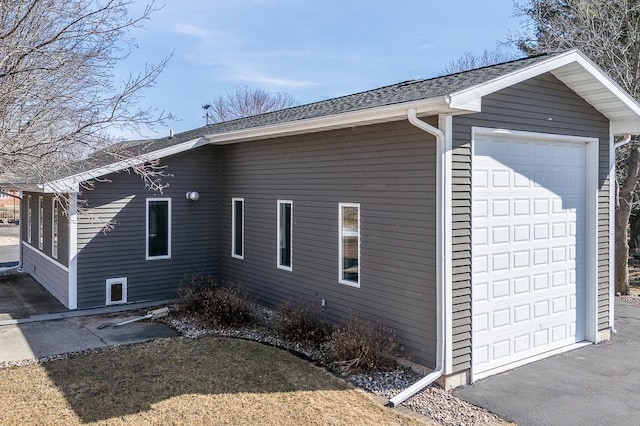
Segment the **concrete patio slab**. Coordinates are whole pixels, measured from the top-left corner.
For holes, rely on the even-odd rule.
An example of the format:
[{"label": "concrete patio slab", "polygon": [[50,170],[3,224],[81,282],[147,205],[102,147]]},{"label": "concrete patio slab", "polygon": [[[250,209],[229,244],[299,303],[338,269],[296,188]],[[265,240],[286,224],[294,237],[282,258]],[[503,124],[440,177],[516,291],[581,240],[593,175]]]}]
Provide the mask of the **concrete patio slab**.
[{"label": "concrete patio slab", "polygon": [[179,334],[174,330],[161,323],[142,321],[129,324],[119,327],[109,326],[101,329],[102,325],[113,324],[140,316],[140,311],[114,314],[74,317],[51,321],[33,322],[0,326],[0,362],[8,362],[32,359],[66,353],[117,345],[136,343],[166,337],[174,337]]},{"label": "concrete patio slab", "polygon": [[616,326],[618,333],[613,336],[610,342],[586,347],[554,356],[513,370],[481,380],[476,383],[455,390],[454,395],[466,401],[489,410],[519,425],[637,425],[640,418],[640,405],[638,398],[640,391],[640,307],[616,303]]},{"label": "concrete patio slab", "polygon": [[8,275],[0,275],[0,321],[12,319],[28,318],[37,315],[65,312],[67,308],[48,292],[28,274],[24,273],[16,273]]}]

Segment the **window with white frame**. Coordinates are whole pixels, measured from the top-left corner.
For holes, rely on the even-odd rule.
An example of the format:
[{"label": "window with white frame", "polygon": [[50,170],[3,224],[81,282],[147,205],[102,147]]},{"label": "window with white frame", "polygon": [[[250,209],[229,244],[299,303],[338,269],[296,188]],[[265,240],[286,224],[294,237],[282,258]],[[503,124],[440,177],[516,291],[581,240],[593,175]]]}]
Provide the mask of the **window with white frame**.
[{"label": "window with white frame", "polygon": [[57,200],[53,197],[52,204],[52,255],[53,259],[58,257],[58,249],[59,227],[59,208]]},{"label": "window with white frame", "polygon": [[32,243],[32,196],[28,194],[27,201],[27,241],[28,243]]},{"label": "window with white frame", "polygon": [[146,260],[167,259],[171,257],[171,198],[148,198],[146,201],[147,206],[146,213]]},{"label": "window with white frame", "polygon": [[289,201],[277,200],[277,262],[278,268],[292,271],[292,228],[293,202]]},{"label": "window with white frame", "polygon": [[240,259],[244,259],[244,198],[232,198],[232,256]]},{"label": "window with white frame", "polygon": [[351,286],[359,287],[360,283],[360,205],[352,203],[339,203],[339,282]]},{"label": "window with white frame", "polygon": [[43,202],[43,198],[44,197],[40,196],[38,202],[38,209],[39,215],[38,217],[39,223],[38,246],[40,250],[43,250],[44,246],[44,219]]},{"label": "window with white frame", "polygon": [[121,278],[111,278],[106,280],[106,305],[121,304],[127,302],[127,277]]}]

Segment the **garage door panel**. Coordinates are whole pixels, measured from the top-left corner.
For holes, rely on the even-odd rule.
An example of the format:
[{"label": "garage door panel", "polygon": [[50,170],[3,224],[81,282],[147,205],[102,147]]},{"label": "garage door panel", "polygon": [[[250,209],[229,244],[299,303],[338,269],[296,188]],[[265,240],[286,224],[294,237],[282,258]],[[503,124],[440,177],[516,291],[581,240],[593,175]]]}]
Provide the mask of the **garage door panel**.
[{"label": "garage door panel", "polygon": [[473,368],[475,373],[495,368],[571,344],[584,339],[584,219],[586,150],[584,145],[503,138],[487,137],[474,140],[472,199],[472,256]]}]

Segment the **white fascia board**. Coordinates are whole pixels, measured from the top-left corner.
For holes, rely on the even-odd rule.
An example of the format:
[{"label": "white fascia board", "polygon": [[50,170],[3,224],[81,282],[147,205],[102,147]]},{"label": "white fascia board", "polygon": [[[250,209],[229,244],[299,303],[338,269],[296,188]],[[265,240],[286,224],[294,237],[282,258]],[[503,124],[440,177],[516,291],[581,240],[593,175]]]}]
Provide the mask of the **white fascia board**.
[{"label": "white fascia board", "polygon": [[408,109],[416,109],[418,114],[426,114],[435,115],[441,113],[465,113],[474,111],[452,111],[445,96],[439,96],[433,98],[367,109],[322,117],[306,119],[254,128],[204,136],[209,143],[216,144],[224,144],[242,142],[316,132],[343,128],[351,126],[373,124],[393,121],[406,120]]},{"label": "white fascia board", "polygon": [[640,134],[640,118],[637,120],[627,120],[611,121],[611,129],[614,135]]},{"label": "white fascia board", "polygon": [[[640,121],[640,104],[634,99],[596,65],[579,51],[574,49],[552,57],[548,59],[489,81],[485,83],[462,90],[449,95],[450,107],[456,109],[473,110],[480,111],[478,100],[487,95],[542,74],[558,70],[556,77],[563,81],[559,68],[575,63],[580,65],[589,78],[594,78],[594,82],[604,86],[610,94],[610,101],[624,105],[628,110],[629,122],[636,118]],[[626,133],[623,130],[629,127],[638,128],[640,123],[636,122],[627,127],[614,125],[614,131],[618,134]],[[621,131],[617,132],[617,127],[621,127]]]},{"label": "white fascia board", "polygon": [[468,105],[472,105],[480,98],[518,83],[535,77],[577,60],[578,54],[576,50],[572,50],[565,53],[552,57],[547,60],[539,62],[496,78],[487,82],[453,93],[449,95],[451,108],[460,108],[465,109]]},{"label": "white fascia board", "polygon": [[202,138],[198,138],[145,154],[116,162],[97,168],[47,183],[43,185],[43,192],[52,193],[77,192],[79,188],[80,183],[101,177],[111,173],[118,172],[146,162],[180,153],[195,148],[205,145],[206,141]]}]

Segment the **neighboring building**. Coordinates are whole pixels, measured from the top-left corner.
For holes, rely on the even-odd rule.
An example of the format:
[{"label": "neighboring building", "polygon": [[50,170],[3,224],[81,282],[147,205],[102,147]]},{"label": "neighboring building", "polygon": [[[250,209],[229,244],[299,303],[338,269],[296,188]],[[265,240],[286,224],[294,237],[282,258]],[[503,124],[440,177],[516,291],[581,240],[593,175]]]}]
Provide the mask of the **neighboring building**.
[{"label": "neighboring building", "polygon": [[[128,164],[109,164],[25,189],[22,205],[22,267],[71,310],[173,297],[183,275],[201,272],[244,282],[260,302],[271,307],[304,297],[326,305],[326,314],[337,322],[357,313],[392,326],[412,360],[431,368],[441,363],[450,382],[462,384],[584,343],[608,340],[613,323],[613,211],[614,136],[640,132],[640,106],[579,51],[524,59],[433,79],[409,81],[366,92],[205,127],[164,139],[134,143],[143,153],[141,159],[161,158],[172,176],[164,193],[150,193],[135,174],[120,173]],[[68,219],[52,198],[52,191],[63,191],[72,201]],[[97,177],[108,177],[91,191],[82,191],[81,182]],[[88,210],[78,214],[74,207],[77,197],[86,199]],[[101,229],[112,220],[117,226],[105,234]]]}]

